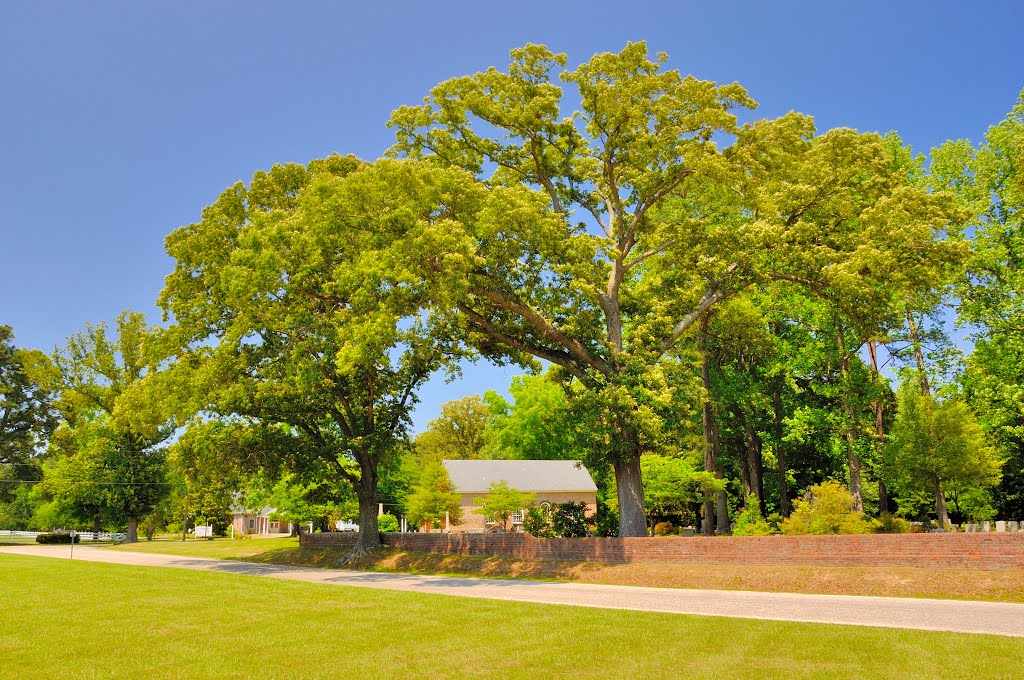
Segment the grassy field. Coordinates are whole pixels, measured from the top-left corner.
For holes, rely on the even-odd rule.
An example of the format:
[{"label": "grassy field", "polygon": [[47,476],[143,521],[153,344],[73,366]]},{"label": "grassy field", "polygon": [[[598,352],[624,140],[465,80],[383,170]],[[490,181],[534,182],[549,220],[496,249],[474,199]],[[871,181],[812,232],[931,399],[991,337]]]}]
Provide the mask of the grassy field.
[{"label": "grassy field", "polygon": [[385,678],[489,677],[514,678],[606,677],[909,678],[1011,678],[1024,676],[1024,640],[986,636],[684,616],[469,599],[281,581],[257,577],[0,555],[0,591],[5,594],[0,626],[0,676],[13,678],[94,677],[162,678],[315,678],[363,676]]},{"label": "grassy field", "polygon": [[[810,593],[966,599],[1012,602],[1024,602],[1024,570],[981,570],[917,568],[807,567],[723,565],[698,565],[646,562],[618,564],[566,562],[461,556],[381,550],[378,554],[348,566],[367,570],[412,573],[436,573],[503,578],[525,578],[625,585]],[[295,538],[197,541],[148,541],[115,549],[213,557],[298,566],[336,567],[344,551],[318,548],[300,548]]]},{"label": "grassy field", "polygon": [[25,545],[36,545],[36,539],[31,537],[13,536],[0,534],[0,546]]}]

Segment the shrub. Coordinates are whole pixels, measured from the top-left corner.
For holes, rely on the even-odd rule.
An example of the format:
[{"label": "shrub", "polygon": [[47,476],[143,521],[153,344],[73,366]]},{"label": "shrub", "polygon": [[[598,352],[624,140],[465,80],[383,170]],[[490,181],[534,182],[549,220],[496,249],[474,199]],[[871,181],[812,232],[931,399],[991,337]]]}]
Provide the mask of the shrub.
[{"label": "shrub", "polygon": [[752,494],[747,496],[743,510],[738,515],[732,533],[737,536],[762,536],[769,535],[773,532],[771,527],[761,514],[759,501],[755,495]]},{"label": "shrub", "polygon": [[81,537],[76,535],[73,538],[70,533],[64,532],[43,533],[36,537],[36,542],[40,544],[65,544],[80,543]]},{"label": "shrub", "polygon": [[911,525],[909,521],[903,518],[897,517],[889,513],[884,513],[878,517],[878,524],[875,530],[878,533],[890,534],[903,533],[907,533],[911,532]]},{"label": "shrub", "polygon": [[796,535],[803,534],[862,534],[871,533],[875,524],[865,519],[863,513],[853,510],[853,498],[844,485],[829,481],[810,487],[802,499],[794,500],[794,513],[783,522],[781,527],[784,534]]},{"label": "shrub", "polygon": [[553,531],[558,536],[567,538],[587,536],[588,528],[586,514],[586,504],[582,502],[567,502],[554,506],[551,519]]},{"label": "shrub", "polygon": [[160,528],[159,519],[154,515],[149,515],[140,523],[139,527],[148,541],[153,541]]},{"label": "shrub", "polygon": [[596,532],[598,536],[605,537],[618,537],[618,527],[619,519],[617,511],[605,505],[599,505],[596,521]]},{"label": "shrub", "polygon": [[655,524],[653,531],[654,535],[659,536],[665,536],[673,534],[675,527],[671,522],[666,521]]},{"label": "shrub", "polygon": [[550,538],[555,536],[549,513],[539,506],[535,506],[528,509],[524,518],[523,527],[524,532],[539,538]]},{"label": "shrub", "polygon": [[400,524],[398,518],[389,513],[384,513],[378,517],[378,528],[381,533],[389,533],[398,532],[400,529]]}]

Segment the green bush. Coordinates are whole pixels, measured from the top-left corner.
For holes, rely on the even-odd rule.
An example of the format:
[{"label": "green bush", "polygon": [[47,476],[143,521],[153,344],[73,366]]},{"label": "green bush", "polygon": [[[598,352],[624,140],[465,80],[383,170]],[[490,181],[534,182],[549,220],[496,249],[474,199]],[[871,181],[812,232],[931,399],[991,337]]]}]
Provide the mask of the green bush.
[{"label": "green bush", "polygon": [[36,542],[40,544],[65,544],[80,543],[81,537],[76,535],[73,538],[70,533],[64,532],[43,533],[36,537]]},{"label": "green bush", "polygon": [[542,538],[550,538],[555,536],[549,513],[539,506],[535,506],[528,509],[524,518],[523,527],[523,531],[535,537]]},{"label": "green bush", "polygon": [[789,535],[814,534],[863,534],[872,533],[876,523],[865,519],[864,514],[853,509],[853,498],[846,487],[836,482],[829,481],[810,487],[802,499],[794,500],[794,512],[780,525],[783,533]]},{"label": "green bush", "polygon": [[890,534],[905,533],[910,533],[912,527],[908,520],[895,516],[890,513],[883,513],[877,520],[878,524],[875,530],[878,533]]},{"label": "green bush", "polygon": [[398,532],[400,529],[400,524],[398,518],[388,512],[378,517],[378,528],[381,533],[389,533]]},{"label": "green bush", "polygon": [[738,536],[763,536],[772,534],[772,528],[761,514],[759,501],[755,495],[751,494],[746,499],[744,507],[737,517],[733,529],[732,534]]},{"label": "green bush", "polygon": [[586,515],[586,504],[582,502],[568,502],[554,505],[551,519],[553,531],[558,536],[566,538],[581,537],[587,536],[588,526]]},{"label": "green bush", "polygon": [[674,525],[670,522],[666,521],[655,524],[653,531],[654,535],[659,536],[665,536],[673,534],[675,529]]},{"label": "green bush", "polygon": [[601,504],[599,500],[596,522],[596,535],[603,537],[618,537],[618,532],[619,517],[617,510]]},{"label": "green bush", "polygon": [[139,527],[148,541],[152,541],[159,531],[161,523],[156,515],[148,515],[139,525]]}]

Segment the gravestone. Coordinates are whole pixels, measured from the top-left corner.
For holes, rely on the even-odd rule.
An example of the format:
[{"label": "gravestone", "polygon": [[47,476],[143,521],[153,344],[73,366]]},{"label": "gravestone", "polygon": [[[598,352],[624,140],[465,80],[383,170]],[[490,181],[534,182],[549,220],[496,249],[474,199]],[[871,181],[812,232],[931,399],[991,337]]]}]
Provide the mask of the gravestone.
[{"label": "gravestone", "polygon": [[1007,531],[1012,532],[1019,531],[1019,522],[1015,521],[1007,521]]},{"label": "gravestone", "polygon": [[1005,532],[1007,528],[1007,522],[1001,520],[995,522],[995,532]]},{"label": "gravestone", "polygon": [[981,524],[981,531],[984,532],[989,532],[991,529],[991,522],[989,521],[983,521]]}]

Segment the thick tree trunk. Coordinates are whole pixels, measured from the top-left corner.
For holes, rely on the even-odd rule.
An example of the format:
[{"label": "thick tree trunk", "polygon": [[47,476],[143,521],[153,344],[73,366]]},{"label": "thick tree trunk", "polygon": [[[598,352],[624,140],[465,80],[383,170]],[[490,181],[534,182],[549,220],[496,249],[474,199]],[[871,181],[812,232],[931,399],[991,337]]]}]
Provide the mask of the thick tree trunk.
[{"label": "thick tree trunk", "polygon": [[[704,471],[715,474],[716,478],[721,478],[721,472],[716,463],[714,444],[715,439],[714,432],[715,425],[713,408],[709,401],[705,401],[703,408],[702,420],[704,443]],[[707,490],[704,494],[702,532],[707,535],[713,535],[715,531],[715,491]]]},{"label": "thick tree trunk", "polygon": [[92,531],[95,533],[99,533],[102,529],[102,525],[100,517],[96,516],[93,520],[93,526]]},{"label": "thick tree trunk", "polygon": [[749,465],[749,457],[746,448],[745,433],[744,435],[744,441],[738,444],[739,450],[737,454],[737,458],[739,465],[741,482],[743,489],[743,501],[753,493],[753,487],[751,481],[751,475]]},{"label": "thick tree trunk", "polygon": [[138,525],[138,518],[129,518],[127,525],[125,543],[131,543],[138,542],[138,537],[137,533]]},{"label": "thick tree trunk", "polygon": [[[717,420],[713,402],[711,401],[710,362],[706,352],[702,354],[701,376],[706,395],[702,411],[702,423],[704,442],[704,470],[711,473],[719,480],[725,478],[720,462],[720,441]],[[704,524],[702,530],[705,535],[714,535],[718,533],[728,533],[728,510],[724,490],[715,492],[706,491],[704,496],[703,515]],[[706,320],[702,325],[702,330],[706,330]]]},{"label": "thick tree trunk", "polygon": [[619,537],[638,537],[647,536],[647,527],[645,514],[640,462],[640,453],[639,448],[635,448],[619,460],[615,462],[613,466],[617,484],[617,495],[619,507]]},{"label": "thick tree trunk", "polygon": [[367,500],[362,496],[359,500],[359,527],[357,541],[354,547],[355,551],[365,551],[381,546],[381,540],[378,526],[377,505],[375,495]]},{"label": "thick tree trunk", "polygon": [[[714,535],[721,532],[728,533],[728,511],[726,495],[724,490],[717,491],[706,491],[704,496],[703,513],[704,526],[702,531],[707,535]],[[709,403],[705,403],[703,416],[705,445],[704,462],[705,471],[713,473],[718,480],[724,479],[724,473],[721,466],[718,462],[720,458],[720,446],[716,419],[714,413],[713,406]]]},{"label": "thick tree trunk", "polygon": [[777,379],[773,388],[773,435],[776,443],[777,477],[780,515],[787,518],[791,511],[791,504],[788,495],[787,465],[785,448],[783,443],[781,394]]},{"label": "thick tree trunk", "polygon": [[934,486],[934,490],[938,520],[941,528],[945,529],[949,524],[949,519],[943,490],[942,490],[940,481],[936,480]]},{"label": "thick tree trunk", "polygon": [[360,480],[353,482],[359,505],[359,526],[356,542],[341,560],[343,564],[352,560],[381,545],[381,541],[377,515],[378,507],[376,495],[379,471],[377,458],[366,451],[356,451],[355,456],[360,466]]},{"label": "thick tree trunk", "polygon": [[748,419],[745,425],[745,450],[751,491],[757,498],[762,517],[765,513],[763,473],[762,441]]},{"label": "thick tree trunk", "polygon": [[731,524],[729,516],[729,511],[726,491],[724,489],[716,492],[716,533],[719,535],[729,535],[731,532]]}]

